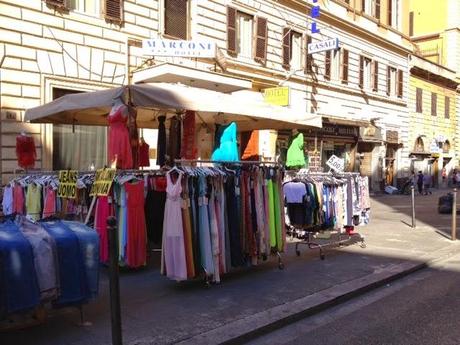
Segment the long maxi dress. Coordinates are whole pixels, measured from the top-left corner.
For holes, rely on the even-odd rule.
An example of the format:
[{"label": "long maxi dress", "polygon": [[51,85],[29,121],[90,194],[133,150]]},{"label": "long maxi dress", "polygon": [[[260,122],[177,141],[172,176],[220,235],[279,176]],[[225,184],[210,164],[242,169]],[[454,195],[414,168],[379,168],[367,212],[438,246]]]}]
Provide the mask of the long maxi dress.
[{"label": "long maxi dress", "polygon": [[175,183],[172,182],[170,172],[168,172],[166,176],[167,180],[167,186],[166,190],[167,194],[165,209],[165,214],[163,226],[163,259],[167,277],[178,281],[187,280],[187,267],[184,240],[184,234],[181,205],[182,200],[181,196],[182,188],[181,182],[182,178],[182,173],[180,173]]}]

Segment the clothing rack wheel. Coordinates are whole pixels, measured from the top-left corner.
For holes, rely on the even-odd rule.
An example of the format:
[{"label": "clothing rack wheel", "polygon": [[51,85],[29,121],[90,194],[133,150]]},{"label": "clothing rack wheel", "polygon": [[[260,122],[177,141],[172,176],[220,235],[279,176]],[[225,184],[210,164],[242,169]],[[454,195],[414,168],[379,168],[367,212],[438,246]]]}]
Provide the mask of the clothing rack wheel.
[{"label": "clothing rack wheel", "polygon": [[80,316],[80,321],[78,325],[81,327],[89,327],[93,325],[92,322],[86,321],[85,320],[84,316],[83,307],[84,306],[80,305],[76,308],[78,308]]}]

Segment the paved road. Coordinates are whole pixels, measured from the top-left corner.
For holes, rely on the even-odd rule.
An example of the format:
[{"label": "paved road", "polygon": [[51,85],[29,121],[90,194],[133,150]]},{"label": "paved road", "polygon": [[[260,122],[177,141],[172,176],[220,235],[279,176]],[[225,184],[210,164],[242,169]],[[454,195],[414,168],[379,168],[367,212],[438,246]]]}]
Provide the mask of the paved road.
[{"label": "paved road", "polygon": [[315,316],[300,321],[254,340],[249,344],[268,344],[349,345],[414,344],[421,345],[456,345],[460,344],[459,314],[460,310],[460,254],[445,262],[411,275],[392,284],[369,293],[361,297],[325,311]]}]

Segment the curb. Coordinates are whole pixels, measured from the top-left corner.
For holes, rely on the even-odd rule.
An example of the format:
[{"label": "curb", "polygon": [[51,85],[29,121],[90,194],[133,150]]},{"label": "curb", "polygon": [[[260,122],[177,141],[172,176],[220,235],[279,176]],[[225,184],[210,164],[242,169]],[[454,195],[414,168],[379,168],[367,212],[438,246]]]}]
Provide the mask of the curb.
[{"label": "curb", "polygon": [[204,344],[242,344],[253,339],[262,334],[273,331],[287,325],[352,299],[424,268],[429,267],[435,263],[446,259],[458,253],[459,245],[454,244],[439,251],[436,257],[426,256],[425,260],[415,263],[407,261],[399,264],[390,265],[381,271],[353,280],[343,283],[305,297],[279,305],[244,318],[236,320],[209,331],[179,341],[175,344],[185,345]]}]

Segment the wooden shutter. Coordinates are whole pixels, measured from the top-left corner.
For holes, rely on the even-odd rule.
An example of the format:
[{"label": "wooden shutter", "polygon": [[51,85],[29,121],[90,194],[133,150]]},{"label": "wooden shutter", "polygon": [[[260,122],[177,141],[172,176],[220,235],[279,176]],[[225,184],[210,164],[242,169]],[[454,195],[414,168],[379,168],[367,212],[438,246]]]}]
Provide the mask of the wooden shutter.
[{"label": "wooden shutter", "polygon": [[183,40],[187,40],[188,36],[188,0],[164,0],[164,21],[165,25],[164,29],[164,33],[169,36]]},{"label": "wooden shutter", "polygon": [[326,51],[325,56],[325,71],[324,76],[326,80],[330,80],[331,76],[331,51],[329,50],[330,51]]},{"label": "wooden shutter", "polygon": [[450,98],[447,96],[445,96],[445,114],[444,114],[446,119],[449,119],[450,117]]},{"label": "wooden shutter", "polygon": [[308,35],[306,37],[306,47],[305,73],[312,73],[313,71],[313,63],[314,61],[313,54],[308,54],[308,46],[311,42],[312,44],[312,37]]},{"label": "wooden shutter", "polygon": [[228,6],[227,9],[227,52],[232,55],[236,55],[237,53],[237,39],[236,30],[237,10],[234,8]]},{"label": "wooden shutter", "polygon": [[290,69],[291,48],[291,29],[289,28],[283,28],[283,35],[282,40],[283,44],[282,47],[282,51],[283,57],[282,55],[283,62],[282,64],[284,69]]},{"label": "wooden shutter", "polygon": [[378,72],[379,68],[378,63],[377,61],[373,61],[372,67],[372,77],[373,87],[373,91],[378,92],[378,78],[379,74]]},{"label": "wooden shutter", "polygon": [[349,59],[349,51],[345,49],[343,49],[342,66],[342,70],[341,68],[342,74],[342,83],[347,84],[348,84],[348,77]]},{"label": "wooden shutter", "polygon": [[366,8],[366,0],[362,0],[361,5],[362,5],[361,8],[362,12],[365,12]]},{"label": "wooden shutter", "polygon": [[387,22],[389,26],[392,26],[392,0],[388,0],[388,15]]},{"label": "wooden shutter", "polygon": [[45,0],[46,4],[52,6],[60,8],[65,8],[66,6],[66,0]]},{"label": "wooden shutter", "polygon": [[387,66],[387,95],[391,96],[391,67],[389,66]]},{"label": "wooden shutter", "polygon": [[362,56],[360,56],[359,69],[359,87],[362,88],[363,88],[364,80],[364,57]]},{"label": "wooden shutter", "polygon": [[380,0],[375,0],[375,17],[380,20],[381,6]]},{"label": "wooden shutter", "polygon": [[411,11],[409,14],[409,36],[413,36],[414,34],[414,12]]},{"label": "wooden shutter", "polygon": [[114,22],[121,23],[122,19],[122,0],[105,0],[105,19],[108,21]]},{"label": "wooden shutter", "polygon": [[436,116],[437,114],[437,97],[436,93],[432,92],[431,101],[431,114],[432,116]]},{"label": "wooden shutter", "polygon": [[265,64],[266,60],[267,52],[267,42],[268,32],[267,19],[262,17],[256,17],[256,35],[255,52],[254,56],[256,61],[260,62]]},{"label": "wooden shutter", "polygon": [[403,72],[402,70],[398,70],[397,81],[397,96],[400,98],[404,97],[403,96]]},{"label": "wooden shutter", "polygon": [[416,88],[416,112],[418,113],[422,113],[423,111],[422,100],[423,96],[423,92],[421,88]]}]

